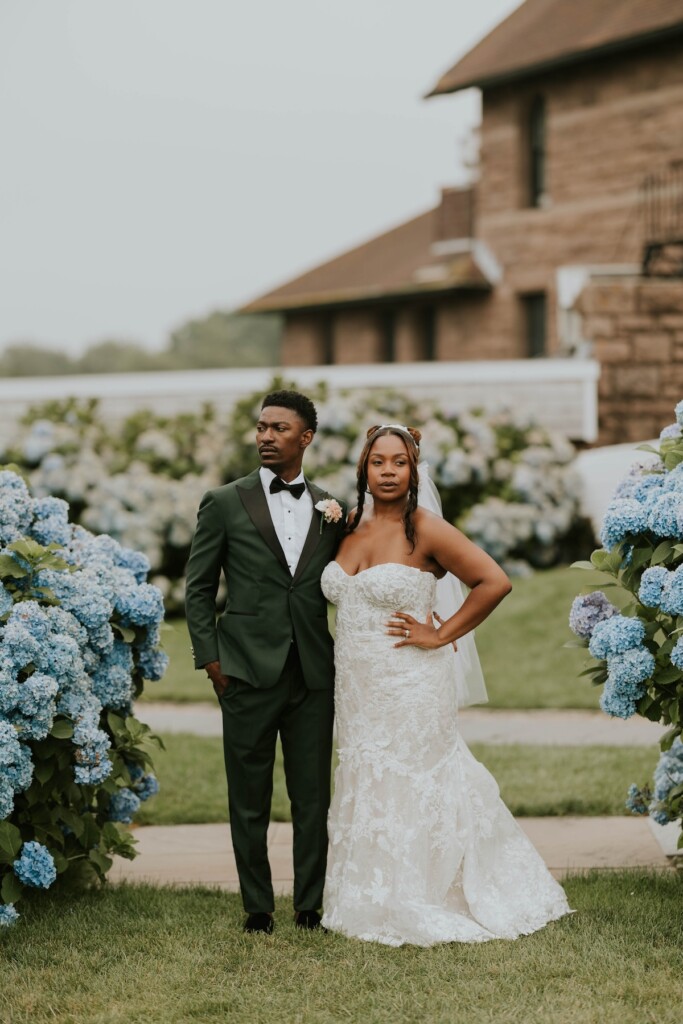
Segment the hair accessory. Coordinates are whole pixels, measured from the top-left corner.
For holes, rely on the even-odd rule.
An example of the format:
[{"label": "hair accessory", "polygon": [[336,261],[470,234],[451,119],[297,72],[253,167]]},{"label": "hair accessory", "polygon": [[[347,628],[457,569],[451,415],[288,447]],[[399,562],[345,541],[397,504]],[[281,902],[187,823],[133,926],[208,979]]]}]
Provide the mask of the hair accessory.
[{"label": "hair accessory", "polygon": [[388,423],[379,425],[370,437],[384,429],[392,429],[399,430],[410,439],[416,449],[420,448],[406,425],[398,423]]}]

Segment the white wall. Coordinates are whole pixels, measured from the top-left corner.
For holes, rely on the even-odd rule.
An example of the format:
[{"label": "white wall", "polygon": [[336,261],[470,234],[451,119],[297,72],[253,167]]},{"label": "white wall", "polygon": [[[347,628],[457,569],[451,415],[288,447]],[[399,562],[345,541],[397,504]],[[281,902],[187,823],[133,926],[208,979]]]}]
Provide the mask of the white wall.
[{"label": "white wall", "polygon": [[303,391],[324,380],[331,390],[389,387],[408,392],[413,398],[435,397],[461,408],[507,406],[532,414],[539,422],[576,440],[593,441],[597,435],[597,386],[599,364],[591,360],[565,359],[472,362],[442,362],[292,367],[269,369],[209,370],[0,379],[0,444],[12,435],[16,421],[31,404],[73,396],[81,398],[97,397],[103,414],[113,419],[123,417],[138,409],[149,406],[162,415],[198,409],[203,402],[212,402],[219,410],[228,411],[237,399],[254,391],[266,391],[275,373],[294,382]]}]

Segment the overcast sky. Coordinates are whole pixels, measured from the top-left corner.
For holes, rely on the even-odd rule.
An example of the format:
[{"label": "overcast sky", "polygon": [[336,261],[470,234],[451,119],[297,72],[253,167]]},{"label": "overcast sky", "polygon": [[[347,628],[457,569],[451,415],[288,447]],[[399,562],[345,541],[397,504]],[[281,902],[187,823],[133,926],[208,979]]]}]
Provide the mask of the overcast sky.
[{"label": "overcast sky", "polygon": [[154,348],[164,344],[169,331],[190,317],[234,307],[334,255],[436,204],[440,186],[464,181],[460,142],[480,117],[477,91],[425,101],[421,98],[451,64],[519,4],[519,0],[342,0],[43,0],[0,0],[0,347],[24,339],[77,351],[104,338],[132,339]]}]

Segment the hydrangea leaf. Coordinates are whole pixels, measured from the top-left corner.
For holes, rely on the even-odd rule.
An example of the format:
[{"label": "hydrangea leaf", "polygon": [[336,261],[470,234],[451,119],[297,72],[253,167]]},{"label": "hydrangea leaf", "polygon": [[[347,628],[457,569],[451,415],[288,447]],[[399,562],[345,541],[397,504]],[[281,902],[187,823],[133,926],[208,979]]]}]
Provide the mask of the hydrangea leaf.
[{"label": "hydrangea leaf", "polygon": [[125,720],[125,726],[131,738],[137,740],[151,732],[150,727],[133,716],[128,716]]},{"label": "hydrangea leaf", "polygon": [[669,750],[678,736],[681,735],[681,730],[680,726],[675,726],[664,733],[660,740],[660,748],[663,752]]},{"label": "hydrangea leaf", "polygon": [[683,461],[683,453],[677,450],[664,453],[662,460],[666,470],[670,471]]},{"label": "hydrangea leaf", "polygon": [[577,569],[589,570],[594,571],[595,567],[591,561],[583,560],[573,562],[570,566],[570,568]]},{"label": "hydrangea leaf", "polygon": [[654,454],[659,455],[659,450],[651,445],[647,444],[639,444],[636,450],[649,452]]},{"label": "hydrangea leaf", "polygon": [[605,570],[613,575],[617,575],[621,568],[623,555],[619,548],[618,548],[607,555],[605,562]]},{"label": "hydrangea leaf", "polygon": [[122,626],[121,623],[112,623],[112,627],[122,638],[125,642],[131,644],[134,642],[136,635],[135,630],[129,627]]},{"label": "hydrangea leaf", "polygon": [[85,826],[84,819],[77,813],[69,808],[61,807],[58,810],[58,817],[73,833],[78,838],[82,837],[85,830]]},{"label": "hydrangea leaf", "polygon": [[37,542],[29,538],[25,537],[13,542],[8,546],[10,550],[21,556],[31,562],[35,561],[45,554],[46,549]]},{"label": "hydrangea leaf", "polygon": [[638,710],[640,714],[652,721],[659,722],[662,715],[662,704],[661,699],[654,699],[646,695],[641,700],[638,705]]},{"label": "hydrangea leaf", "polygon": [[0,889],[0,893],[4,903],[15,903],[21,898],[24,888],[22,884],[13,872],[9,872],[4,876]]},{"label": "hydrangea leaf", "polygon": [[38,560],[38,564],[41,569],[66,570],[75,571],[75,567],[70,565],[64,559],[53,554],[46,554]]},{"label": "hydrangea leaf", "polygon": [[105,875],[111,867],[113,862],[112,858],[108,857],[99,850],[95,848],[90,850],[89,855],[89,859],[102,874]]},{"label": "hydrangea leaf", "polygon": [[580,676],[592,677],[596,681],[603,682],[607,675],[607,670],[604,662],[597,665],[591,666],[583,670],[579,675]]},{"label": "hydrangea leaf", "polygon": [[674,682],[676,682],[683,677],[683,672],[679,669],[673,666],[662,670],[657,673],[657,682],[664,685]]},{"label": "hydrangea leaf", "polygon": [[673,552],[673,541],[666,539],[657,546],[652,554],[651,563],[653,565],[658,565],[665,561]]},{"label": "hydrangea leaf", "polygon": [[72,723],[65,719],[59,719],[54,722],[49,734],[58,739],[68,739],[72,737],[74,732],[74,727]]},{"label": "hydrangea leaf", "polygon": [[634,552],[631,563],[632,568],[637,569],[649,562],[653,556],[653,551],[652,547],[648,545],[647,547],[639,547]]},{"label": "hydrangea leaf", "polygon": [[64,873],[69,867],[69,862],[66,856],[59,851],[52,848],[51,852],[57,873],[60,874]]},{"label": "hydrangea leaf", "polygon": [[54,768],[48,759],[37,763],[34,770],[34,778],[43,785],[51,778],[54,773]]},{"label": "hydrangea leaf", "polygon": [[47,842],[48,837],[61,846],[64,841],[64,836],[61,828],[53,824],[46,823],[39,826],[35,826],[35,837],[52,849],[54,849],[53,845]]},{"label": "hydrangea leaf", "polygon": [[0,578],[11,578],[18,579],[26,577],[29,573],[29,570],[21,566],[15,558],[10,555],[2,554],[0,557]]},{"label": "hydrangea leaf", "polygon": [[0,822],[0,863],[12,863],[20,853],[22,842],[21,835],[18,828],[7,820]]},{"label": "hydrangea leaf", "polygon": [[113,822],[107,822],[103,828],[102,833],[102,841],[109,852],[127,859],[134,859],[136,855],[137,840],[123,825]]},{"label": "hydrangea leaf", "polygon": [[111,730],[115,736],[124,735],[126,734],[126,729],[124,719],[112,711],[107,712],[107,722]]}]

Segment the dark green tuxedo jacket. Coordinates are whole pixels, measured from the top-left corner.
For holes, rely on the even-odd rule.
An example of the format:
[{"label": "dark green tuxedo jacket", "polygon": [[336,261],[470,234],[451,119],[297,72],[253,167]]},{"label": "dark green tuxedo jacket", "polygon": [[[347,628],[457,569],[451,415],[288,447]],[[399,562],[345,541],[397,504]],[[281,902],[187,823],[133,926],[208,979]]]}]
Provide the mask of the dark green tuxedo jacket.
[{"label": "dark green tuxedo jacket", "polygon": [[[219,660],[223,674],[247,681],[256,688],[270,688],[279,680],[293,637],[297,643],[305,683],[309,689],[323,689],[334,686],[333,642],[327,626],[327,604],[320,587],[320,576],[326,564],[334,558],[345,524],[321,523],[322,513],[315,509],[295,574],[291,575],[273,525],[258,470],[250,475],[206,493],[201,502],[187,569],[186,612],[196,668]],[[225,608],[216,622],[215,601],[221,570],[226,576],[228,596]],[[306,480],[314,504],[331,495]]]}]

